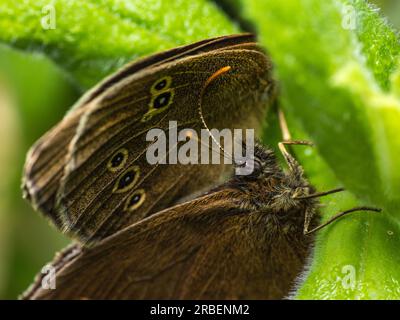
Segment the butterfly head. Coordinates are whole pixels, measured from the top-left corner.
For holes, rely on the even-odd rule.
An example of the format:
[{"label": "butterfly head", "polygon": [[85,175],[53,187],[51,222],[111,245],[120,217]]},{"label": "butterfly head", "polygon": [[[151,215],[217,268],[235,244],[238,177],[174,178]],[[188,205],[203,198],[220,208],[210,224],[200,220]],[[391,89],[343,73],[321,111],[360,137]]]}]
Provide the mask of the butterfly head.
[{"label": "butterfly head", "polygon": [[271,210],[275,212],[279,212],[296,209],[311,207],[315,206],[315,199],[308,199],[307,196],[314,193],[314,189],[304,177],[302,168],[297,164],[289,170],[283,170],[279,165],[274,153],[272,150],[266,148],[260,144],[256,144],[254,148],[254,156],[251,160],[254,162],[254,170],[248,175],[236,176],[233,181],[236,186],[238,186],[247,193],[251,195],[251,206],[260,209]]}]

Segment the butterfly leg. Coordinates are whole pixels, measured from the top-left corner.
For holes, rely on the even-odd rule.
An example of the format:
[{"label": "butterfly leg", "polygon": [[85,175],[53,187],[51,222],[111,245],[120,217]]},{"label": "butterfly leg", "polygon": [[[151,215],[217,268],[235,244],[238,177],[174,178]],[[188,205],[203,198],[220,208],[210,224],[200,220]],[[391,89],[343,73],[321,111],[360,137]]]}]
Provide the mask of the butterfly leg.
[{"label": "butterfly leg", "polygon": [[278,108],[278,114],[279,122],[282,134],[283,142],[281,142],[287,145],[306,145],[313,146],[313,143],[309,141],[301,140],[292,140],[290,132],[287,123],[286,118],[282,110]]},{"label": "butterfly leg", "polygon": [[312,209],[307,209],[309,210],[306,210],[304,219],[303,234],[305,235],[309,234],[309,232],[308,230],[313,217],[315,213],[316,212]]},{"label": "butterfly leg", "polygon": [[287,122],[284,114],[282,110],[279,107],[277,111],[278,113],[279,122],[282,134],[283,141],[290,141],[292,140],[290,132],[288,128]]},{"label": "butterfly leg", "polygon": [[[308,141],[300,141],[292,140],[284,114],[281,109],[278,109],[278,113],[279,121],[282,133],[283,141],[278,144],[279,148],[292,172],[301,178],[303,172],[301,166],[297,161],[287,150],[285,146],[288,145],[306,145],[313,146],[313,143]],[[328,220],[309,231],[308,229],[310,225],[312,218],[315,214],[314,210],[309,210],[305,212],[305,217],[303,233],[307,235],[311,234],[321,229],[335,221],[343,216],[348,214],[354,212],[360,211],[381,212],[381,209],[377,208],[363,206],[361,207],[356,207],[336,214]],[[315,193],[310,195],[304,196],[296,197],[296,199],[308,199],[321,197],[327,195],[334,193],[340,192],[345,190],[342,188],[337,188],[328,191]]]},{"label": "butterfly leg", "polygon": [[[301,166],[297,161],[294,156],[291,155],[286,148],[286,145],[304,145],[313,146],[312,142],[306,141],[300,141],[292,140],[291,136],[283,111],[278,107],[278,112],[279,122],[282,134],[283,141],[279,142],[278,146],[293,175],[300,179],[303,174],[303,170]],[[315,213],[314,210],[307,210],[305,213],[305,217],[303,231],[304,234],[308,234],[308,229],[313,217]]]},{"label": "butterfly leg", "polygon": [[286,145],[304,145],[313,146],[313,144],[308,141],[292,140],[290,132],[288,128],[287,122],[283,112],[279,107],[278,112],[279,122],[282,134],[283,141],[279,142],[278,146],[288,165],[291,171],[296,172],[303,173],[300,165],[295,158],[295,157],[290,154],[286,148]]}]

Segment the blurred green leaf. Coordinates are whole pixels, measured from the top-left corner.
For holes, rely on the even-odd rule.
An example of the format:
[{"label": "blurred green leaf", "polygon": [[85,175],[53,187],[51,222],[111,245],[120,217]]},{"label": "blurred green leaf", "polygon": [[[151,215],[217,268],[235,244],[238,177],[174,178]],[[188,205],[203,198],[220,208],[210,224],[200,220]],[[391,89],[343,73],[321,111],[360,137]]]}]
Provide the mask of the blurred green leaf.
[{"label": "blurred green leaf", "polygon": [[[0,41],[24,50],[37,50],[45,53],[61,66],[86,89],[95,84],[104,77],[129,61],[148,54],[218,35],[234,33],[237,29],[218,9],[215,5],[204,0],[182,0],[172,1],[150,0],[88,0],[84,1],[70,0],[66,1],[28,0],[22,1],[2,0],[0,4]],[[55,19],[51,20],[53,12]],[[55,24],[53,28],[52,20]]]},{"label": "blurred green leaf", "polygon": [[0,175],[2,179],[0,185],[5,190],[0,190],[0,218],[1,222],[0,251],[5,253],[0,259],[0,271],[4,271],[0,278],[0,299],[15,299],[32,281],[35,274],[40,270],[42,266],[53,258],[55,251],[60,249],[68,243],[68,239],[54,228],[50,227],[45,219],[31,208],[29,204],[23,200],[20,186],[22,168],[28,148],[46,131],[59,120],[77,98],[77,91],[58,69],[46,57],[36,54],[26,54],[4,46],[0,46],[0,90],[6,93],[9,99],[0,99],[1,125],[3,141],[0,150]]}]

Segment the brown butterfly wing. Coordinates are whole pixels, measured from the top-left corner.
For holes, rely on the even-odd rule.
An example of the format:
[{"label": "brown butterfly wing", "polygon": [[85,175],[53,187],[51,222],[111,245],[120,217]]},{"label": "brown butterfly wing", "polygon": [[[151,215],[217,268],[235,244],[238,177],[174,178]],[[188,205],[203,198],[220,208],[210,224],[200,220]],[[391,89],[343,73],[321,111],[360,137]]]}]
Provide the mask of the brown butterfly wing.
[{"label": "brown butterfly wing", "polygon": [[40,287],[41,277],[25,297],[29,299],[276,299],[285,297],[289,292],[295,278],[301,271],[306,257],[310,239],[303,236],[301,226],[287,234],[278,229],[279,224],[270,212],[253,212],[241,208],[240,203],[244,193],[233,189],[224,189],[160,212],[125,229],[104,240],[93,247],[71,255],[69,259],[58,259],[55,264],[56,269],[56,290],[47,290]]},{"label": "brown butterfly wing", "polygon": [[[224,66],[229,65],[232,71],[210,84],[203,98],[203,112],[210,127],[223,128],[241,128],[247,124],[255,128],[260,127],[260,121],[263,117],[266,101],[272,86],[270,65],[266,57],[255,45],[245,44],[246,50],[237,45],[232,49],[216,50],[184,58],[157,66],[126,78],[90,102],[87,107],[76,134],[69,147],[64,174],[58,193],[57,211],[61,213],[65,230],[82,241],[92,241],[105,237],[126,226],[164,208],[177,199],[176,194],[183,196],[208,186],[211,181],[218,182],[217,178],[222,170],[220,166],[200,165],[195,169],[191,166],[177,164],[165,166],[149,165],[146,159],[146,151],[150,144],[145,138],[149,129],[156,127],[167,130],[169,120],[178,120],[178,129],[192,128],[199,132],[202,126],[198,111],[199,95],[204,84],[211,75]],[[160,113],[158,109],[150,120],[142,121],[144,116],[152,111],[151,103],[164,92],[172,92],[172,103]],[[125,175],[133,167],[138,167],[137,180],[131,189],[122,192],[116,191],[116,187]],[[144,190],[146,199],[140,207],[131,212],[126,211],[127,203],[140,190]],[[110,169],[108,165],[118,150],[126,150],[126,160],[124,165],[116,171]],[[168,87],[156,93],[151,92],[160,79],[168,79]],[[160,194],[157,189],[170,190]],[[176,182],[175,188],[170,187]]]},{"label": "brown butterfly wing", "polygon": [[[183,57],[187,55],[193,55],[198,53],[237,45],[243,42],[243,47],[247,47],[245,44],[254,41],[254,37],[249,34],[242,34],[205,40],[191,45],[180,47],[142,59],[138,61],[128,65],[115,74],[107,78],[84,96],[64,119],[64,120],[45,135],[32,147],[28,155],[24,170],[23,188],[24,188],[25,197],[30,200],[34,207],[46,214],[59,228],[65,227],[65,221],[63,222],[61,218],[60,213],[55,210],[56,194],[60,184],[60,180],[64,173],[64,169],[71,142],[75,135],[79,124],[88,108],[88,105],[104,91],[125,78],[152,66]],[[210,177],[204,176],[205,180],[213,181],[214,174],[210,173]],[[219,171],[215,167],[214,171]]]},{"label": "brown butterfly wing", "polygon": [[92,100],[103,92],[108,88],[117,83],[124,78],[148,67],[152,67],[166,62],[175,60],[183,57],[197,54],[203,52],[234,46],[240,44],[251,43],[255,43],[255,35],[248,33],[224,36],[203,40],[189,45],[181,46],[159,53],[149,56],[127,64],[119,71],[108,77],[86,95],[82,102],[88,102]]},{"label": "brown butterfly wing", "polygon": [[83,107],[80,107],[67,114],[61,122],[42,137],[34,144],[28,153],[24,169],[23,180],[23,185],[24,197],[31,202],[34,208],[44,213],[57,227],[62,228],[62,222],[54,207],[56,200],[56,193],[59,187],[59,183],[63,174],[65,164],[65,160],[68,150],[68,146],[76,131],[81,117],[84,112]]},{"label": "brown butterfly wing", "polygon": [[254,42],[254,36],[250,34],[242,34],[209,39],[185,46],[179,47],[141,59],[127,65],[114,74],[108,77],[82,97],[60,123],[43,136],[30,150],[28,154],[24,170],[23,185],[24,195],[32,204],[35,208],[40,210],[51,218],[56,225],[60,225],[59,215],[54,211],[55,195],[58,188],[60,179],[62,176],[69,144],[74,136],[80,120],[84,112],[88,103],[99,95],[105,90],[124,78],[141,70],[160,63],[177,59],[186,55],[209,51],[215,48],[223,47],[230,44],[250,42]]}]

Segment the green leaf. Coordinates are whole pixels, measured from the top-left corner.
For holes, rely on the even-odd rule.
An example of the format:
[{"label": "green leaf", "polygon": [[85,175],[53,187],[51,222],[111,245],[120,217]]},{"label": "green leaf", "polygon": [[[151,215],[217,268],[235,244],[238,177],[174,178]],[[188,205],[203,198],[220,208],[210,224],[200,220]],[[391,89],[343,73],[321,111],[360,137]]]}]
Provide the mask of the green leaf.
[{"label": "green leaf", "polygon": [[[183,0],[172,1],[152,0],[87,0],[83,1],[71,0],[66,1],[28,0],[22,1],[2,0],[0,4],[0,41],[24,50],[37,50],[43,52],[61,66],[84,88],[88,88],[129,61],[152,53],[214,36],[234,33],[238,30],[218,9],[215,5],[204,0],[187,1]],[[53,30],[51,22],[56,22]],[[51,19],[53,12],[56,19]]]},{"label": "green leaf", "polygon": [[[398,36],[374,8],[365,1],[335,0],[234,0],[234,4],[244,10],[244,17],[259,29],[260,40],[268,49],[276,65],[276,73],[282,89],[281,101],[288,118],[292,136],[299,139],[308,138],[317,144],[317,149],[295,149],[312,183],[321,191],[343,185],[350,191],[324,199],[323,219],[327,219],[338,211],[362,204],[378,206],[384,209],[382,214],[360,213],[341,219],[319,233],[313,260],[296,294],[298,298],[350,299],[355,298],[400,298],[399,240],[400,170],[399,165],[400,138],[398,134],[400,111],[400,48]],[[48,1],[18,1],[3,0],[0,5],[0,41],[23,50],[37,50],[49,56],[83,87],[87,88],[128,61],[148,54],[213,36],[237,32],[236,26],[225,17],[211,1],[201,0],[161,1],[119,0],[53,1],[56,15],[56,29],[44,29],[42,24],[48,22]],[[274,146],[278,138],[277,120],[271,114],[265,134],[265,141]],[[350,26],[355,12],[355,30]]]},{"label": "green leaf", "polygon": [[[314,257],[307,273],[303,277],[296,297],[303,299],[400,299],[400,256],[398,252],[400,245],[400,137],[398,133],[400,125],[400,42],[397,34],[380,15],[378,10],[364,1],[336,0],[325,1],[315,0],[241,0],[246,16],[258,27],[260,40],[268,49],[276,66],[277,77],[281,85],[283,108],[290,119],[289,123],[296,139],[307,136],[316,144],[318,153],[304,150],[298,155],[312,183],[321,190],[344,185],[349,192],[325,200],[326,207],[321,210],[325,221],[337,211],[348,209],[356,205],[370,205],[382,208],[382,213],[360,213],[345,217],[319,232]],[[271,132],[270,127],[266,133],[266,142]]]}]

